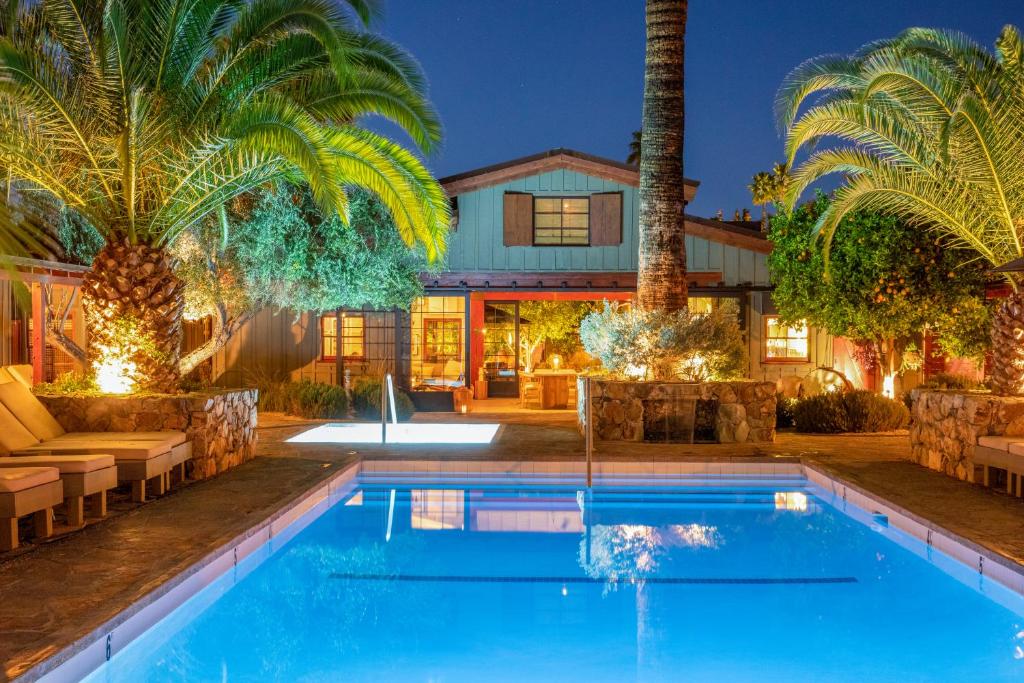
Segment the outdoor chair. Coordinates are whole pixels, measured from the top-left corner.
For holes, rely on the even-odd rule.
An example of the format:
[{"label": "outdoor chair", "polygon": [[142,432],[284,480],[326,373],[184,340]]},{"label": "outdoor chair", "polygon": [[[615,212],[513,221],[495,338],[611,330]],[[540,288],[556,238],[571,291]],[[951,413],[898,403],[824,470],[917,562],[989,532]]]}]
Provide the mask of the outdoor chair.
[{"label": "outdoor chair", "polygon": [[[114,457],[117,469],[117,478],[120,483],[131,483],[132,499],[137,502],[144,502],[147,494],[147,482],[154,481],[157,495],[163,494],[168,486],[172,469],[177,466],[184,468],[184,464],[191,456],[191,445],[183,432],[66,432],[34,395],[19,382],[12,381],[0,385],[0,403],[6,409],[0,413],[0,449],[14,456],[25,456],[83,454],[108,454]],[[9,413],[24,429],[4,429],[2,424],[6,422],[3,413]]]},{"label": "outdoor chair", "polygon": [[0,469],[0,551],[8,551],[17,548],[19,543],[18,518],[31,514],[34,515],[34,533],[36,538],[46,538],[52,535],[52,507],[60,503],[64,494],[58,469],[54,467],[21,467]]},{"label": "outdoor chair", "polygon": [[1018,497],[1024,496],[1024,436],[993,436],[983,435],[978,438],[978,442],[974,452],[974,465],[981,468],[982,479],[981,483],[987,487],[991,485],[992,468],[1006,470],[1006,493]]},{"label": "outdoor chair", "polygon": [[12,468],[37,467],[57,468],[63,486],[63,493],[66,510],[67,525],[74,527],[83,526],[85,522],[85,499],[89,498],[91,516],[101,518],[107,514],[107,491],[117,485],[117,470],[114,456],[105,454],[82,454],[80,455],[59,455],[0,457],[0,470]]}]

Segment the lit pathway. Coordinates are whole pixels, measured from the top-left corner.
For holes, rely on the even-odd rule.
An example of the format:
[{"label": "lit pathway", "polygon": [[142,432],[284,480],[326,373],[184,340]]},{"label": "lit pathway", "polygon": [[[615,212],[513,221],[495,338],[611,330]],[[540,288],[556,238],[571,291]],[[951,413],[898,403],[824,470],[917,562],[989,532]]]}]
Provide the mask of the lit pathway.
[{"label": "lit pathway", "polygon": [[[144,506],[115,505],[112,517],[87,528],[0,559],[0,682],[23,672],[91,631],[171,578],[262,521],[357,457],[581,460],[584,455],[572,412],[507,410],[497,414],[471,414],[466,421],[502,421],[505,425],[494,444],[487,446],[406,445],[390,447],[284,443],[285,439],[309,427],[309,423],[273,415],[262,415],[257,459],[211,480],[186,486]],[[601,445],[597,457],[604,460],[735,459],[799,456],[828,468],[851,483],[878,494],[909,511],[972,540],[990,550],[1024,563],[1024,504],[997,493],[950,479],[907,462],[906,435],[805,436],[782,433],[775,444],[674,446],[638,444]],[[454,421],[450,413],[424,421]]]}]

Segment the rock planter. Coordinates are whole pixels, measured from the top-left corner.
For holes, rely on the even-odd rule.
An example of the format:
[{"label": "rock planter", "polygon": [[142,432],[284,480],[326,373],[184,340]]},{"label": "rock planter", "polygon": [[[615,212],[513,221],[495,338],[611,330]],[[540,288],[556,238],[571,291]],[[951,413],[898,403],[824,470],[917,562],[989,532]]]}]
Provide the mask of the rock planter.
[{"label": "rock planter", "polygon": [[176,395],[164,394],[151,394],[135,396],[91,396],[41,395],[37,396],[66,431],[148,431],[171,430],[185,431],[193,445],[193,457],[188,466],[191,477],[199,479],[207,478],[254,458],[257,418],[257,389],[235,389],[231,390],[215,390]]},{"label": "rock planter", "polygon": [[1003,397],[981,392],[956,392],[928,390],[912,390],[912,399],[910,435],[912,459],[919,464],[965,481],[974,481],[974,452],[979,436],[1024,436],[1024,397]]},{"label": "rock planter", "polygon": [[666,382],[632,382],[592,379],[593,397],[586,396],[586,379],[581,377],[578,381],[577,401],[578,425],[582,433],[585,427],[585,408],[587,400],[591,400],[595,439],[612,441],[641,441],[687,443],[691,440],[724,443],[773,442],[775,436],[776,388],[774,382],[740,381],[696,383]]}]

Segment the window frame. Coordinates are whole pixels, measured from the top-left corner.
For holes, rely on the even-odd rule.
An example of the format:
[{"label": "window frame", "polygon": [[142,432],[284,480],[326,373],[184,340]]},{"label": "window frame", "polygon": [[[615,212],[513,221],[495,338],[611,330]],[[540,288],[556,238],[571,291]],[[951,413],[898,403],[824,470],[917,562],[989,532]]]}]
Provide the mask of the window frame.
[{"label": "window frame", "polygon": [[[340,348],[343,360],[348,361],[362,362],[366,360],[367,336],[366,316],[362,313],[345,313],[341,314],[343,319],[358,318],[362,320],[362,354],[357,356],[344,355],[344,324],[339,325],[337,313],[320,315],[320,362],[336,362],[338,349]],[[326,352],[325,337],[326,339],[324,322],[329,319],[335,320],[335,354],[329,356]]]},{"label": "window frame", "polygon": [[[464,358],[464,341],[463,337],[464,327],[464,322],[462,318],[446,317],[428,317],[424,316],[422,321],[423,325],[423,349],[421,355],[424,363],[433,363],[446,362],[453,360],[462,363]],[[457,341],[457,351],[455,356],[431,355],[428,354],[428,328],[430,324],[435,322],[443,324],[448,323],[453,323],[458,325],[458,329],[455,338]]]},{"label": "window frame", "polygon": [[[803,326],[806,334],[807,350],[806,356],[798,358],[792,357],[773,357],[769,355],[769,339],[780,339],[791,340],[800,338],[787,336],[783,337],[769,337],[768,332],[768,325],[770,320],[778,320],[781,316],[774,314],[764,314],[762,317],[762,337],[761,341],[762,355],[762,362],[766,364],[806,364],[810,363],[811,345],[810,326],[805,321]],[[787,330],[791,326],[786,326]]]},{"label": "window frame", "polygon": [[[532,228],[531,233],[532,247],[590,247],[592,240],[592,228],[590,220],[592,195],[588,194],[582,195],[543,195],[531,194],[532,200],[531,214]],[[587,200],[587,212],[569,215],[587,215],[586,243],[541,243],[537,243],[537,214],[537,199],[552,200],[558,200],[561,208],[561,202],[568,199],[577,200]],[[557,213],[551,212],[543,212],[543,215],[554,215],[565,216],[564,210]],[[560,239],[565,239],[562,233],[566,228],[562,224],[558,229],[560,233]],[[555,228],[540,228],[548,230]],[[577,230],[580,228],[568,228]]]}]

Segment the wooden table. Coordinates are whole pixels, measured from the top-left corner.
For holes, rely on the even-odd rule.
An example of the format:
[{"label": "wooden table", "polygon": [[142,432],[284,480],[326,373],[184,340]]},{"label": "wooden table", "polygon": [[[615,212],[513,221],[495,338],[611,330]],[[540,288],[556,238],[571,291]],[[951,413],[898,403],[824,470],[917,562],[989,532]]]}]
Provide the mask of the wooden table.
[{"label": "wooden table", "polygon": [[569,404],[569,398],[575,391],[570,392],[570,382],[575,384],[577,373],[571,370],[538,370],[532,374],[523,376],[528,381],[535,381],[541,385],[541,409],[547,409],[572,408]]}]

